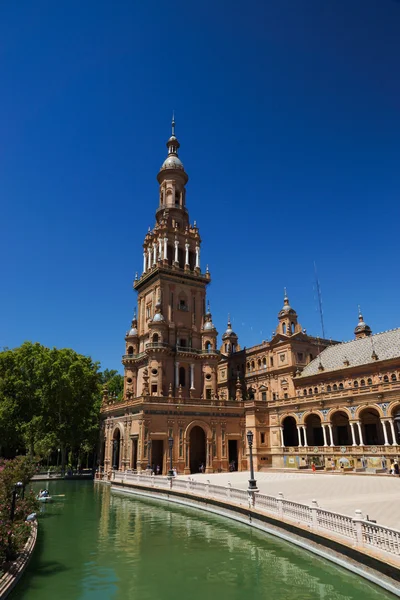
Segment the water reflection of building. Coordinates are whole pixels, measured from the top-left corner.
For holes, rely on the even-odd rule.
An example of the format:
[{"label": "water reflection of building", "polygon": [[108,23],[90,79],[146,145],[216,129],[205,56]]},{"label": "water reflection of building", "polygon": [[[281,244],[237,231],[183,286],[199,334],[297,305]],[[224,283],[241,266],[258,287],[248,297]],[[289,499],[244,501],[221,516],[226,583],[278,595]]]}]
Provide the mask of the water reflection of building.
[{"label": "water reflection of building", "polygon": [[103,460],[105,468],[144,470],[149,465],[165,473],[168,467],[168,437],[174,437],[173,465],[181,473],[196,472],[203,465],[206,472],[247,469],[246,429],[254,430],[254,461],[256,469],[275,467],[303,468],[313,463],[325,468],[381,469],[400,452],[400,329],[373,335],[361,316],[355,330],[355,340],[343,344],[309,335],[302,327],[286,293],[271,340],[243,350],[229,320],[219,348],[210,308],[206,301],[206,289],[211,280],[209,269],[202,270],[200,258],[201,238],[196,222],[190,223],[186,200],[187,174],[178,155],[179,144],[173,123],[172,134],[167,143],[168,154],[158,174],[159,198],[155,226],[144,236],[143,273],[133,281],[138,297],[138,311],[125,338],[126,350],[123,359],[125,373],[123,402],[118,403],[105,392],[103,400]]},{"label": "water reflection of building", "polygon": [[[148,500],[137,500],[119,496],[112,497],[111,510],[118,515],[115,521],[115,528],[121,527],[128,531],[120,536],[114,529],[109,533],[114,549],[108,544],[107,551],[113,555],[113,566],[120,581],[129,581],[133,596],[141,594],[143,582],[150,578],[153,597],[163,597],[162,589],[173,577],[175,581],[174,593],[179,597],[181,578],[185,587],[190,579],[191,585],[207,585],[209,592],[214,598],[212,584],[219,584],[224,590],[220,597],[227,597],[232,590],[239,589],[245,594],[261,586],[269,598],[293,597],[293,589],[300,600],[314,598],[337,600],[348,600],[352,581],[357,581],[367,594],[372,589],[367,583],[359,582],[349,574],[338,570],[321,559],[278,539],[255,530],[249,531],[240,524],[213,515]],[[141,522],[141,528],[133,534],[127,524],[130,510],[134,516],[135,523]],[[131,545],[136,545],[141,549],[132,561]],[[367,598],[380,598],[381,591],[373,591]],[[123,565],[117,555],[122,549],[124,553]],[[126,564],[130,565],[128,578]],[[159,595],[154,591],[159,588]]]}]

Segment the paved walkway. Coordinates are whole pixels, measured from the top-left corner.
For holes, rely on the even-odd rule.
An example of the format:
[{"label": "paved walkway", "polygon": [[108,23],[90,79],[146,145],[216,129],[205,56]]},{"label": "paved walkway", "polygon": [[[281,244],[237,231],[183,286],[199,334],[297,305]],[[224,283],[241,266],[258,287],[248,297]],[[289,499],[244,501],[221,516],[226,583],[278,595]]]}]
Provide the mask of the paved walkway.
[{"label": "paved walkway", "polygon": [[[353,516],[356,509],[362,510],[364,516],[368,515],[370,519],[376,520],[378,524],[384,525],[400,530],[400,477],[364,476],[319,473],[311,474],[299,473],[257,472],[255,474],[258,486],[261,492],[273,496],[283,493],[285,499],[296,501],[308,505],[314,498],[322,508],[347,515]],[[249,473],[242,472],[234,473],[210,474],[202,474],[190,475],[194,479],[204,482],[208,479],[216,485],[226,485],[229,481],[233,487],[242,488],[247,488]]]}]

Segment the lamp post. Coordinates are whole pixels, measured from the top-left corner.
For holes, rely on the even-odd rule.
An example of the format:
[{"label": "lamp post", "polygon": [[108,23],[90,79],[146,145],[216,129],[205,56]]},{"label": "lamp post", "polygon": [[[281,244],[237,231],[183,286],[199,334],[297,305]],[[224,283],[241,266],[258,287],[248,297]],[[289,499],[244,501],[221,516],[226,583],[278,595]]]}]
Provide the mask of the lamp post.
[{"label": "lamp post", "polygon": [[58,470],[59,462],[60,453],[61,449],[59,447],[57,450],[57,468]]},{"label": "lamp post", "polygon": [[168,438],[169,449],[170,459],[170,468],[168,472],[168,477],[172,477],[174,476],[173,467],[172,455],[173,443],[173,438],[172,436]]},{"label": "lamp post", "polygon": [[16,482],[18,483],[14,484],[14,488],[12,492],[12,498],[10,514],[10,517],[11,523],[14,519],[16,501],[16,498],[18,493],[24,486],[22,482]]},{"label": "lamp post", "polygon": [[147,444],[148,458],[148,470],[152,471],[151,455],[152,445],[152,441],[149,437]]},{"label": "lamp post", "polygon": [[253,441],[253,433],[250,429],[247,433],[247,437],[249,450],[250,466],[250,474],[249,485],[248,489],[254,491],[258,490],[256,481],[254,478],[253,457],[252,453]]}]

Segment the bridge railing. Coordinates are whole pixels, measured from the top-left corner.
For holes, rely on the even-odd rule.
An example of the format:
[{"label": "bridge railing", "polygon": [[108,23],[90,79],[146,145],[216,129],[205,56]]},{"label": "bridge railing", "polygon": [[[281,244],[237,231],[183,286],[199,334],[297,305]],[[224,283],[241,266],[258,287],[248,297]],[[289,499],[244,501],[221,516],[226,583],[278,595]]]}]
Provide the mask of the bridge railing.
[{"label": "bridge railing", "polygon": [[143,485],[147,487],[172,490],[186,494],[221,500],[229,504],[245,506],[262,514],[270,515],[276,519],[295,524],[319,534],[324,537],[336,538],[350,546],[370,553],[374,552],[381,557],[391,558],[391,562],[400,567],[400,530],[389,528],[367,520],[363,516],[361,510],[356,510],[354,517],[326,510],[318,506],[317,500],[313,500],[310,505],[300,503],[285,499],[283,495],[271,496],[250,490],[235,488],[228,484],[227,486],[215,485],[208,480],[204,482],[189,478],[156,476],[145,473],[139,473],[112,471],[111,481],[129,484]]}]

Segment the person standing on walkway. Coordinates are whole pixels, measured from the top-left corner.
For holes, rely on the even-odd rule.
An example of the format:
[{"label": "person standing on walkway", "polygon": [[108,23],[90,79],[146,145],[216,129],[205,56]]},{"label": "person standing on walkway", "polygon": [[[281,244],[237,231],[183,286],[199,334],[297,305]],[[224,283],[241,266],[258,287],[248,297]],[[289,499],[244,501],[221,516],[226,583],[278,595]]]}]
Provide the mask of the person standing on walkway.
[{"label": "person standing on walkway", "polygon": [[394,464],[394,473],[395,475],[399,475],[400,474],[399,465],[397,461],[395,461]]},{"label": "person standing on walkway", "polygon": [[313,473],[317,472],[316,471],[316,466],[314,462],[313,461],[311,466]]}]

